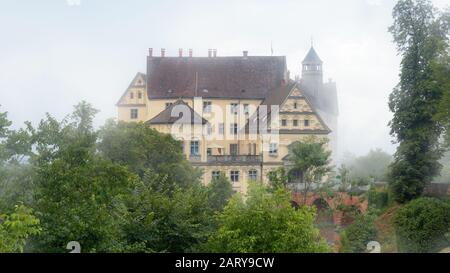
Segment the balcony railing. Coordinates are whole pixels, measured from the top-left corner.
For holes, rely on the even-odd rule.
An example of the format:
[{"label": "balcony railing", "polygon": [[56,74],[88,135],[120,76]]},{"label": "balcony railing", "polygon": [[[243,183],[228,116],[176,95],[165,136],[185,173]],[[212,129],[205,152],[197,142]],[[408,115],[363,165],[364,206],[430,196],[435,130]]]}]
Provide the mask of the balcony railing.
[{"label": "balcony railing", "polygon": [[217,155],[213,156],[209,155],[208,157],[207,155],[207,162],[210,163],[228,163],[232,162],[241,163],[258,163],[262,162],[262,156],[260,155]]},{"label": "balcony railing", "polygon": [[193,162],[200,162],[201,160],[201,155],[192,155],[192,153],[189,157],[189,160]]}]

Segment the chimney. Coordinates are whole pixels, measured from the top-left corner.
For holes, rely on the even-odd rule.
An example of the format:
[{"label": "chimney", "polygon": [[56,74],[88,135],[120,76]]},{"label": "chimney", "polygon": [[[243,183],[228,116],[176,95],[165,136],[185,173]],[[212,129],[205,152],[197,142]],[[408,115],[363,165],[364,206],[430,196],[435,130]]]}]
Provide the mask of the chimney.
[{"label": "chimney", "polygon": [[165,57],[165,49],[163,48],[161,48],[161,57]]},{"label": "chimney", "polygon": [[248,51],[243,51],[243,56],[246,57],[248,56]]},{"label": "chimney", "polygon": [[149,48],[149,57],[152,57],[153,48]]},{"label": "chimney", "polygon": [[191,49],[189,49],[189,57],[193,57],[193,50]]},{"label": "chimney", "polygon": [[213,49],[213,56],[214,58],[217,57],[217,49]]},{"label": "chimney", "polygon": [[183,57],[183,50],[181,47],[179,50],[179,57]]},{"label": "chimney", "polygon": [[208,57],[211,58],[212,56],[212,49],[208,49]]}]

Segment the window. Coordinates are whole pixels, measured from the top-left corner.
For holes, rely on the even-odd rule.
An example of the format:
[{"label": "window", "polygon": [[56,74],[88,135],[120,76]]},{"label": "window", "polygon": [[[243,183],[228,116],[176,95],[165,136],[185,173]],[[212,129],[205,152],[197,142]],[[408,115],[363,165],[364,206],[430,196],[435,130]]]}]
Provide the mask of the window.
[{"label": "window", "polygon": [[269,155],[277,155],[278,153],[278,144],[276,143],[270,143],[269,150]]},{"label": "window", "polygon": [[298,105],[297,106],[297,102],[294,102],[294,109],[297,109]]},{"label": "window", "polygon": [[284,119],[282,121],[282,126],[287,126],[287,121],[288,120]]},{"label": "window", "polygon": [[130,99],[134,99],[134,92],[130,92]]},{"label": "window", "polygon": [[220,135],[224,135],[224,123],[219,123],[219,127],[218,130]]},{"label": "window", "polygon": [[138,99],[141,99],[142,97],[142,92],[138,92]]},{"label": "window", "polygon": [[207,133],[206,131],[207,135],[211,135],[213,133],[213,129],[211,124],[209,123],[208,122],[206,127]]},{"label": "window", "polygon": [[168,108],[174,103],[167,102],[169,103],[165,103],[165,107]]},{"label": "window", "polygon": [[213,181],[214,179],[218,179],[220,176],[220,171],[216,170],[214,171],[212,171],[212,177]]},{"label": "window", "polygon": [[190,154],[193,155],[199,155],[199,141],[191,141]]},{"label": "window", "polygon": [[206,113],[211,113],[211,107],[212,103],[209,101],[204,101],[203,104],[203,112]]},{"label": "window", "polygon": [[130,109],[130,118],[133,119],[137,119],[138,117],[138,109]]},{"label": "window", "polygon": [[230,144],[230,154],[233,155],[238,155],[238,145],[236,144]]},{"label": "window", "polygon": [[230,174],[230,178],[232,182],[239,182],[239,171],[231,171]]},{"label": "window", "polygon": [[207,155],[210,156],[212,155],[212,149],[211,148],[207,148]]},{"label": "window", "polygon": [[256,155],[256,143],[249,143],[248,146],[248,155]]},{"label": "window", "polygon": [[248,174],[249,180],[257,180],[257,170],[249,170]]},{"label": "window", "polygon": [[296,127],[298,126],[298,120],[293,120],[293,126]]},{"label": "window", "polygon": [[243,105],[244,109],[244,113],[245,115],[249,115],[249,104],[245,104]]},{"label": "window", "polygon": [[233,114],[238,114],[238,104],[236,103],[232,103],[229,105],[231,105],[230,109],[230,113]]},{"label": "window", "polygon": [[304,121],[304,125],[305,127],[309,127],[310,123],[311,122],[307,119],[305,120]]},{"label": "window", "polygon": [[237,135],[238,131],[238,124],[236,123],[231,123],[230,126],[230,134],[233,135]]}]

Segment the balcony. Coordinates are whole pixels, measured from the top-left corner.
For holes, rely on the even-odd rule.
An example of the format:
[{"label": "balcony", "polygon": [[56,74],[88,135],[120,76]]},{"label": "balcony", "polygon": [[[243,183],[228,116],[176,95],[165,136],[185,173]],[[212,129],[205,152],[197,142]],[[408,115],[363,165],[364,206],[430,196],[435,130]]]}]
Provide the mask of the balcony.
[{"label": "balcony", "polygon": [[191,154],[189,157],[189,160],[192,162],[200,162],[201,160],[201,155],[195,155]]},{"label": "balcony", "polygon": [[209,155],[208,157],[207,155],[207,162],[210,163],[239,163],[246,163],[250,164],[261,163],[262,161],[262,156],[260,155],[217,155],[213,156]]}]

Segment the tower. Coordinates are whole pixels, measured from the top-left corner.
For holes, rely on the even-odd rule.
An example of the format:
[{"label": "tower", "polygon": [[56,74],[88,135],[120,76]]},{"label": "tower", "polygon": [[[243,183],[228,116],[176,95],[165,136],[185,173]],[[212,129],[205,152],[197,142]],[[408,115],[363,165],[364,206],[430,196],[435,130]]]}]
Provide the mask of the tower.
[{"label": "tower", "polygon": [[304,92],[306,93],[317,111],[331,130],[330,139],[330,145],[333,151],[333,155],[332,156],[335,162],[337,162],[338,148],[338,117],[339,113],[338,104],[338,99],[336,85],[334,81],[323,82],[323,72],[322,67],[323,63],[312,45],[306,56],[302,62],[302,76],[300,82]]},{"label": "tower", "polygon": [[302,62],[302,83],[310,93],[309,95],[316,97],[320,97],[320,93],[321,87],[323,83],[322,61],[316,52],[313,46],[312,46]]}]

